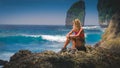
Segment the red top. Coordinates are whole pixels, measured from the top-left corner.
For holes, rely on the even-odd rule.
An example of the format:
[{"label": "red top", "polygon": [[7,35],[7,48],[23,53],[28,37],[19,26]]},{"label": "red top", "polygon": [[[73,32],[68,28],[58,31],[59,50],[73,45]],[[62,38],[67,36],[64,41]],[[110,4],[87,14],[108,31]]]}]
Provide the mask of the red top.
[{"label": "red top", "polygon": [[[83,28],[80,34],[80,38],[84,38],[84,33]],[[74,33],[76,34],[74,35],[77,35],[79,31]],[[81,30],[81,29],[80,28],[80,30]]]}]

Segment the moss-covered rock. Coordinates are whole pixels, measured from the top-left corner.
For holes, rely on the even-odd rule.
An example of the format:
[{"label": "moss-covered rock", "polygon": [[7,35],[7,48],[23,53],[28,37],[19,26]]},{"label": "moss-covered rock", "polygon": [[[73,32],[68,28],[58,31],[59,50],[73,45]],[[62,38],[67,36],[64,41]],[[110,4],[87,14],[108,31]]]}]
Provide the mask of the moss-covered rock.
[{"label": "moss-covered rock", "polygon": [[71,6],[67,12],[66,21],[66,26],[68,26],[72,25],[72,21],[77,18],[80,19],[80,20],[82,24],[83,25],[84,25],[85,13],[85,4],[84,0],[79,0],[79,1],[75,3]]},{"label": "moss-covered rock", "polygon": [[97,6],[99,17],[99,24],[102,26],[108,26],[109,23],[111,18],[115,12],[119,10],[120,9],[119,5],[120,7],[119,0],[98,0],[98,5]]}]

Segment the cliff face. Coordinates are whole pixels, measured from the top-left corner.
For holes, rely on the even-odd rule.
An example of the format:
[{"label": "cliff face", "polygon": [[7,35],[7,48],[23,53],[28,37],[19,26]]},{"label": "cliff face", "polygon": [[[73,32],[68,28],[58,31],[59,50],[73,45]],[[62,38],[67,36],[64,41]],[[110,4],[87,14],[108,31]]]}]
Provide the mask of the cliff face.
[{"label": "cliff face", "polygon": [[111,18],[115,12],[119,9],[120,9],[119,5],[120,7],[119,0],[98,0],[98,5],[97,6],[99,17],[99,24],[102,26],[108,26],[109,23]]},{"label": "cliff face", "polygon": [[117,12],[113,15],[111,21],[110,19],[110,23],[108,27],[105,31],[105,32],[102,37],[102,42],[100,46],[111,50],[114,51],[119,52],[120,54],[120,49],[119,51],[120,47],[120,11]]},{"label": "cliff face", "polygon": [[76,18],[77,18],[81,21],[82,25],[84,25],[85,13],[85,4],[84,0],[81,0],[73,4],[67,12],[66,20],[66,24],[65,25],[67,26],[72,25],[72,21]]}]

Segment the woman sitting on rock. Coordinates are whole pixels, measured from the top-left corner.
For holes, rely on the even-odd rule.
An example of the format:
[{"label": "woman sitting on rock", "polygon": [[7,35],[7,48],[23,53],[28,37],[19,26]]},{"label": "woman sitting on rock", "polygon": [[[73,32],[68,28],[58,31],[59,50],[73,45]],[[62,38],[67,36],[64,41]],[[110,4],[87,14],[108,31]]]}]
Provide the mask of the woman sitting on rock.
[{"label": "woman sitting on rock", "polygon": [[86,51],[85,44],[85,40],[84,31],[81,24],[79,19],[75,19],[74,21],[73,19],[73,27],[70,32],[66,35],[66,40],[63,47],[60,52],[64,52],[68,49],[66,48],[67,46],[70,42],[71,40],[72,42],[72,46],[70,50],[70,52],[75,53],[76,50],[82,50]]}]

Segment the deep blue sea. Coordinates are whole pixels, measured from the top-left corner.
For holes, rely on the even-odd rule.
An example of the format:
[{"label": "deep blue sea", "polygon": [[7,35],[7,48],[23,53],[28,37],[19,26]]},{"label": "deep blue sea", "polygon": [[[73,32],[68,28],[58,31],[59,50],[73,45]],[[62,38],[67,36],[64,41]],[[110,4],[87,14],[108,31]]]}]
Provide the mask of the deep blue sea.
[{"label": "deep blue sea", "polygon": [[[32,51],[33,52],[40,52],[46,50],[52,50],[56,52],[58,52],[61,48],[63,45],[66,38],[67,37],[65,37],[68,32],[69,32],[71,28],[69,26],[69,28],[64,26],[50,25],[0,25],[0,59],[5,60],[9,60],[10,56],[22,49],[27,49]],[[85,34],[86,44],[90,44],[91,46],[93,45],[101,39],[101,36],[103,32],[103,29],[98,26],[84,26]],[[69,47],[72,45],[70,44],[68,47]]]}]

